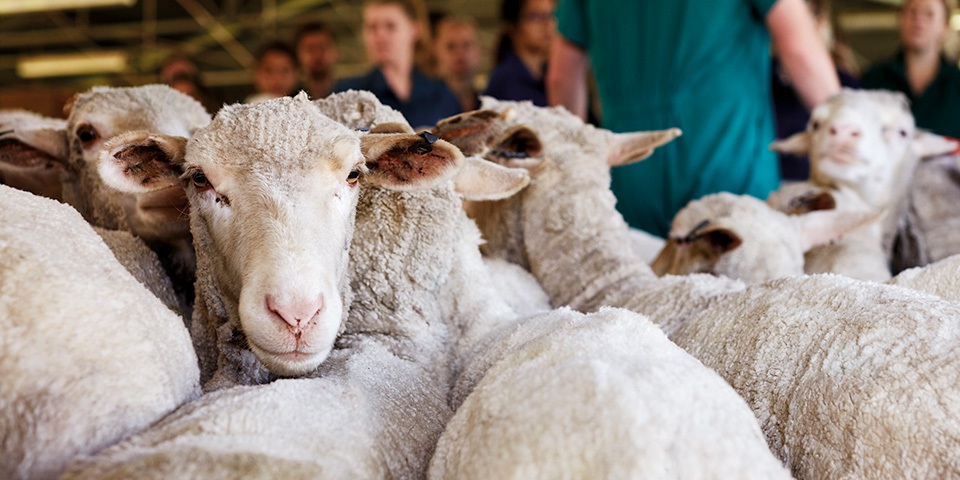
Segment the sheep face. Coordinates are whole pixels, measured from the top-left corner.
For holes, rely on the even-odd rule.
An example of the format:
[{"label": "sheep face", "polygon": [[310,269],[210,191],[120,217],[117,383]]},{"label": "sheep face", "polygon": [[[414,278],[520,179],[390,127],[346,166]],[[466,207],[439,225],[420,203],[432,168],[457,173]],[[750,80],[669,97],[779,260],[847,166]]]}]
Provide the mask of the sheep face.
[{"label": "sheep face", "polygon": [[[774,209],[756,198],[723,192],[706,196],[691,202],[675,216],[667,243],[650,267],[658,275],[682,275],[694,273],[708,273],[742,280],[748,283],[757,283],[777,278],[803,274],[804,253],[815,246],[826,244],[879,219],[881,214],[869,212],[852,212],[831,210],[835,202],[826,192],[807,194],[792,205],[802,205],[804,214],[788,215]],[[831,209],[815,210],[827,207]]]},{"label": "sheep face", "polygon": [[395,190],[427,188],[450,178],[463,161],[461,153],[447,143],[412,134],[361,134],[327,118],[304,94],[294,98],[282,98],[254,104],[224,107],[211,124],[198,130],[188,144],[185,138],[131,131],[106,143],[101,152],[100,172],[107,184],[125,191],[150,191],[180,184],[190,201],[191,228],[198,256],[198,284],[211,283],[235,327],[244,334],[251,351],[274,375],[297,376],[312,372],[329,355],[345,314],[346,269],[358,198],[358,183],[379,184]]},{"label": "sheep face", "polygon": [[97,171],[100,147],[111,138],[126,131],[139,130],[174,136],[188,137],[198,128],[209,123],[211,117],[197,101],[162,84],[128,88],[98,87],[78,95],[65,107],[68,117],[65,135],[68,148],[66,167],[70,173],[64,185],[64,199],[79,210],[92,224],[106,228],[127,230],[149,241],[189,237],[189,223],[186,211],[188,205],[182,188],[176,185],[167,189],[134,194],[116,191],[104,185]]},{"label": "sheep face", "polygon": [[63,164],[60,159],[66,157],[65,120],[50,118],[22,110],[0,111],[0,183],[39,195],[58,200],[62,199],[61,176],[63,172]]}]

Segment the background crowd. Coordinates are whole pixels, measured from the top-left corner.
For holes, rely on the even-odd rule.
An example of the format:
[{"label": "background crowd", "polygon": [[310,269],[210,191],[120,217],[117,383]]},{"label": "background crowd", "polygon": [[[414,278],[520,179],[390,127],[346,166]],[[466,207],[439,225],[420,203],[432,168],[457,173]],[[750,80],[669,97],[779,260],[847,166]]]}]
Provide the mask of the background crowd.
[{"label": "background crowd", "polygon": [[[903,92],[910,101],[918,126],[942,135],[960,137],[960,69],[943,52],[955,0],[906,0],[899,18],[900,48],[886,60],[862,69],[831,22],[829,0],[787,0],[715,1],[709,9],[692,7],[693,1],[639,2],[632,0],[503,0],[500,5],[501,30],[493,48],[485,49],[474,20],[445,12],[428,12],[420,0],[369,0],[364,4],[361,30],[365,56],[371,68],[364,75],[337,77],[338,43],[334,31],[319,22],[302,25],[288,43],[272,40],[257,52],[249,102],[307,91],[313,99],[348,89],[370,90],[384,103],[400,110],[415,127],[429,127],[439,119],[478,107],[480,94],[508,100],[528,100],[539,106],[561,105],[588,121],[617,132],[680,127],[685,135],[640,164],[614,169],[612,186],[621,212],[632,226],[664,236],[675,213],[691,200],[719,190],[764,197],[783,181],[806,179],[809,166],[805,158],[775,156],[768,148],[770,142],[804,129],[811,108],[843,87],[888,89]],[[177,54],[163,64],[160,80],[193,96],[214,110],[195,63]],[[485,55],[493,58],[493,69],[482,86],[477,75]]]}]

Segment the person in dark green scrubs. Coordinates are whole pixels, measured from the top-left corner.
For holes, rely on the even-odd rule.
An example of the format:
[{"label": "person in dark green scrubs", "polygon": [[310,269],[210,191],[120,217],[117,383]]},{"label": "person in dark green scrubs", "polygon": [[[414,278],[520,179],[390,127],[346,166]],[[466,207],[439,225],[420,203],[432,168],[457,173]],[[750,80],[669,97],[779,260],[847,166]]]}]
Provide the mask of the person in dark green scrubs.
[{"label": "person in dark green scrubs", "polygon": [[893,58],[873,66],[864,74],[863,83],[866,88],[900,91],[907,95],[917,126],[941,135],[960,138],[960,69],[943,56],[942,47],[949,29],[949,21],[952,3],[946,0],[908,0],[903,6],[900,18],[901,49]]},{"label": "person in dark green scrubs", "polygon": [[814,27],[814,22],[803,0],[728,0],[705,3],[692,0],[562,0],[558,8],[558,28],[562,37],[554,46],[547,86],[551,104],[562,104],[583,117],[582,78],[588,63],[592,65],[599,92],[604,128],[621,132],[680,127],[684,134],[641,163],[613,169],[612,188],[617,197],[617,208],[631,225],[664,237],[675,213],[690,201],[721,190],[764,198],[779,186],[778,162],[768,146],[774,139],[774,121],[769,80],[771,34],[791,78],[804,79],[798,90],[808,108],[840,90],[833,64]]}]

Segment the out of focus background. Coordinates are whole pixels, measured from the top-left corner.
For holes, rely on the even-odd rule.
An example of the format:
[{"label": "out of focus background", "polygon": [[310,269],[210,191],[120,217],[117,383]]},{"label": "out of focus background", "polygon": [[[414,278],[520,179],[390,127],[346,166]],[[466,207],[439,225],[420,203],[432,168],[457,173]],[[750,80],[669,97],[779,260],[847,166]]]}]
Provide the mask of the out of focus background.
[{"label": "out of focus background", "polygon": [[[321,21],[332,29],[340,52],[335,74],[340,77],[359,75],[368,69],[360,37],[362,1],[356,0],[0,0],[0,108],[24,108],[51,116],[60,116],[63,103],[74,93],[96,85],[129,86],[157,82],[160,64],[171,54],[186,54],[198,65],[213,104],[238,102],[253,92],[252,73],[256,51],[274,39],[292,44],[297,27],[310,21]],[[834,0],[829,8],[835,35],[844,41],[861,68],[894,53],[898,46],[897,15],[901,0]],[[430,15],[453,14],[475,20],[485,52],[475,83],[481,90],[492,65],[491,57],[499,27],[497,1],[475,0],[427,0]],[[954,32],[960,29],[960,14],[954,11],[951,23]],[[948,42],[947,53],[955,58],[957,41]]]}]

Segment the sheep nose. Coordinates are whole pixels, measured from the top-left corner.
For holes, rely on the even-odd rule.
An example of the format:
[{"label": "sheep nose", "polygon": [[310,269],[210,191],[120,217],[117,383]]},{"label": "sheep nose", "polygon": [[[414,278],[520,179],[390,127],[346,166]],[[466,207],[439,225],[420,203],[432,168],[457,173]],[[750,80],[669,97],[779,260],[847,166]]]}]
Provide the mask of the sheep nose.
[{"label": "sheep nose", "polygon": [[848,124],[833,124],[829,126],[828,133],[837,139],[853,139],[861,137],[861,130],[859,126]]},{"label": "sheep nose", "polygon": [[268,309],[282,319],[294,332],[298,332],[305,327],[307,323],[321,312],[324,306],[324,298],[322,293],[313,298],[303,297],[299,297],[278,299],[278,296],[268,294],[266,297],[266,304]]}]

